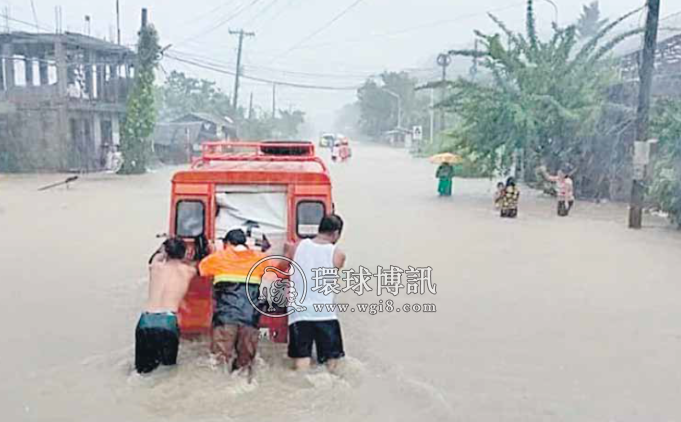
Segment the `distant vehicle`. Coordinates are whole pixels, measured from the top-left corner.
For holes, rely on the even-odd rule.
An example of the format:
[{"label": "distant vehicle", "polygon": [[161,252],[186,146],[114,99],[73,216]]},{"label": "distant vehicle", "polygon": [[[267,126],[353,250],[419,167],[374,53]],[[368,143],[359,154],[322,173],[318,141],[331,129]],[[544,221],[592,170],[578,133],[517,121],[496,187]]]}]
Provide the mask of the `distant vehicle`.
[{"label": "distant vehicle", "polygon": [[328,133],[326,134],[321,135],[320,139],[319,144],[320,147],[324,147],[331,148],[335,143],[337,139],[337,135]]}]

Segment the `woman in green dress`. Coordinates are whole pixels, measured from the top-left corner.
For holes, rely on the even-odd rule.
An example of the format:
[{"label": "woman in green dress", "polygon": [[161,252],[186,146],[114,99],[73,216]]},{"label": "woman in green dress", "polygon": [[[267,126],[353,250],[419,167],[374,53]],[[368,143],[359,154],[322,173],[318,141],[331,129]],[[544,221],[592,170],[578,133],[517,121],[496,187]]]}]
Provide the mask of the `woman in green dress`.
[{"label": "woman in green dress", "polygon": [[440,196],[452,196],[452,180],[454,176],[454,167],[449,163],[442,163],[438,168],[435,177],[439,179],[438,192]]}]

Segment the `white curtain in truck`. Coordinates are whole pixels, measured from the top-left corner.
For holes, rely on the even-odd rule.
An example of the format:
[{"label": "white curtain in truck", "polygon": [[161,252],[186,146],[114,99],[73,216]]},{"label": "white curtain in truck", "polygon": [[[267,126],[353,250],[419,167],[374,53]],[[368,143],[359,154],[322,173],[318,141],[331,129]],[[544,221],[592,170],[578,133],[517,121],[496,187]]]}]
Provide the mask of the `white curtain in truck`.
[{"label": "white curtain in truck", "polygon": [[248,240],[251,245],[264,234],[272,245],[267,254],[278,254],[283,253],[283,247],[286,240],[287,228],[287,195],[285,191],[275,191],[264,186],[254,186],[250,187],[238,186],[233,191],[223,192],[216,195],[216,200],[218,207],[218,213],[216,219],[216,240],[221,240],[229,230],[242,227],[245,231],[251,221],[258,226],[252,230],[253,238]]}]

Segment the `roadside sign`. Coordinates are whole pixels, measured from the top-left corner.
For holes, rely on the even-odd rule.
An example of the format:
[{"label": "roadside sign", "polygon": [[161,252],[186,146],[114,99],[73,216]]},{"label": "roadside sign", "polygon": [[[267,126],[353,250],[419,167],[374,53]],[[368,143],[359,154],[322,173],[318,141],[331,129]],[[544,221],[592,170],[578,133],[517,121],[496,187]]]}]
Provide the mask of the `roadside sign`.
[{"label": "roadside sign", "polygon": [[422,126],[414,126],[413,129],[413,140],[417,141],[421,141],[423,138],[423,130]]}]

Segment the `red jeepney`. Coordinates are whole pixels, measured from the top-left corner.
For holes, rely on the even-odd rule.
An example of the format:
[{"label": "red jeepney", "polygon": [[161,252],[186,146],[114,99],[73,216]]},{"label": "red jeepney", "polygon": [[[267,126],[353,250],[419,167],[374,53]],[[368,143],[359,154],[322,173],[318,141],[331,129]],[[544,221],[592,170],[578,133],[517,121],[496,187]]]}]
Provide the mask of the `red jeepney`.
[{"label": "red jeepney", "polygon": [[[255,245],[259,237],[266,236],[272,247],[266,253],[270,255],[282,255],[285,242],[294,242],[307,237],[313,237],[323,216],[333,210],[329,172],[323,161],[315,155],[314,145],[309,142],[291,142],[266,141],[262,142],[213,142],[202,145],[202,156],[194,161],[190,169],[177,172],[173,177],[170,217],[170,235],[184,238],[193,250],[194,239],[203,235],[217,247],[222,247],[221,240],[228,230],[241,226],[253,239]],[[184,336],[196,336],[210,333],[213,307],[211,280],[198,276],[192,282],[179,314],[180,329]],[[263,315],[260,321],[262,335],[278,343],[287,343],[287,317],[276,318]]]}]

